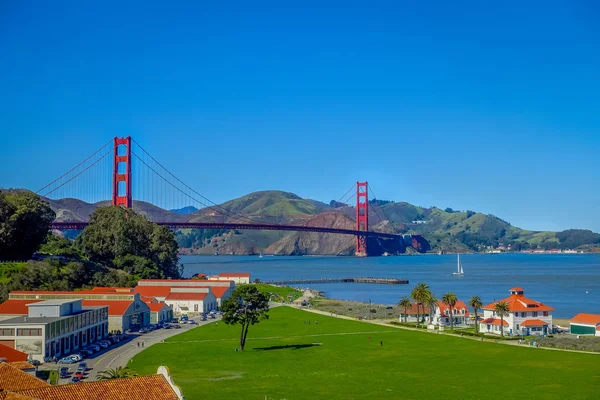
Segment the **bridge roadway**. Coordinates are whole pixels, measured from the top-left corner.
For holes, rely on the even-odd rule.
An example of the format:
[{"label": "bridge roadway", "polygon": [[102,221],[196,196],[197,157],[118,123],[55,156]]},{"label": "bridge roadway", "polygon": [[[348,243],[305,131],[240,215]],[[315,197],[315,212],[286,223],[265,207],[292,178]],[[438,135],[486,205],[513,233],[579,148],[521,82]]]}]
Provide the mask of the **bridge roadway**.
[{"label": "bridge roadway", "polygon": [[[375,232],[371,231],[366,232],[362,231],[347,229],[332,228],[308,226],[269,224],[265,223],[257,223],[253,224],[241,223],[219,223],[197,222],[156,222],[158,225],[167,226],[173,229],[183,229],[187,228],[198,229],[210,229],[255,230],[269,230],[290,231],[309,232],[326,233],[341,234],[359,236],[365,235],[371,237],[377,237],[397,239],[402,239],[403,235],[399,234]],[[72,229],[81,230],[87,226],[89,222],[53,222],[50,229]]]}]

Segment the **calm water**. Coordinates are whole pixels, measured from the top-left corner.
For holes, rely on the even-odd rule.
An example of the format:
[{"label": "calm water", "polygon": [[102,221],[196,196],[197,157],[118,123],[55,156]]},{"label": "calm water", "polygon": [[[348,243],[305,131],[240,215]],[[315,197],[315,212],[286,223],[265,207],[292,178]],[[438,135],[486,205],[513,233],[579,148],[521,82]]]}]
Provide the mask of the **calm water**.
[{"label": "calm water", "polygon": [[453,291],[463,301],[474,295],[480,295],[485,303],[508,296],[508,290],[516,285],[524,288],[526,296],[550,305],[556,309],[554,317],[569,318],[580,312],[600,313],[600,255],[575,254],[570,255],[498,254],[494,255],[462,255],[461,259],[465,273],[462,277],[450,275],[456,270],[456,255],[433,255],[367,258],[341,257],[303,257],[213,256],[182,256],[181,261],[185,266],[185,275],[190,276],[195,273],[235,272],[239,271],[250,272],[252,277],[264,280],[297,279],[317,279],[329,277],[359,277],[363,276],[404,278],[410,281],[409,285],[347,284],[310,284],[311,288],[324,291],[328,297],[333,298],[387,304],[397,303],[401,297],[409,295],[411,288],[418,282],[427,282],[439,298],[447,291]]}]

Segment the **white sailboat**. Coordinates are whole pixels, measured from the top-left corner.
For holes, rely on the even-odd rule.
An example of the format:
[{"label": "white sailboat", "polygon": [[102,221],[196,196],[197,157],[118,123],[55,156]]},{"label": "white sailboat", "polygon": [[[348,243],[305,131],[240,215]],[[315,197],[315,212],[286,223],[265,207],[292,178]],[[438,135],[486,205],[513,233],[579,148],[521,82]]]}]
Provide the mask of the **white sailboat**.
[{"label": "white sailboat", "polygon": [[262,251],[259,255],[259,258],[263,258],[263,256]]},{"label": "white sailboat", "polygon": [[457,256],[457,272],[453,272],[452,275],[457,275],[461,276],[465,274],[464,273],[460,259],[460,255],[458,253]]}]

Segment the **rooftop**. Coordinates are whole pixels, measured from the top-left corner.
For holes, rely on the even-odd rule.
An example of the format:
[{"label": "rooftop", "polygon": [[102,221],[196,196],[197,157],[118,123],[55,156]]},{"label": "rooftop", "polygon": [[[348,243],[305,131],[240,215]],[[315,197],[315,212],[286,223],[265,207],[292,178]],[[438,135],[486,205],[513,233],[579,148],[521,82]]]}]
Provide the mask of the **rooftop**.
[{"label": "rooftop", "polygon": [[48,383],[20,370],[20,369],[9,364],[1,362],[0,365],[0,391],[17,391],[32,388],[40,388],[51,387]]},{"label": "rooftop", "polygon": [[182,292],[176,292],[174,293],[170,293],[166,298],[166,300],[204,300],[204,299],[207,295],[207,293]]},{"label": "rooftop", "polygon": [[221,272],[223,273],[219,273],[218,276],[233,277],[250,277],[250,273],[246,272]]},{"label": "rooftop", "polygon": [[105,307],[107,305],[104,305],[95,307],[88,306],[84,306],[81,311],[74,312],[68,315],[57,317],[29,317],[25,315],[17,316],[16,317],[0,321],[0,326],[7,325],[33,325],[46,324],[65,319],[87,312]]},{"label": "rooftop", "polygon": [[549,325],[549,323],[543,321],[538,319],[530,319],[525,321],[520,325],[523,326],[527,327],[530,326],[540,326]]},{"label": "rooftop", "polygon": [[133,303],[133,300],[87,300],[83,299],[82,304],[86,307],[97,307],[101,306],[108,307],[108,316],[122,316]]},{"label": "rooftop", "polygon": [[11,315],[24,315],[28,314],[28,309],[27,305],[33,303],[39,302],[42,300],[28,300],[10,299],[0,304],[0,314]]},{"label": "rooftop", "polygon": [[15,362],[26,361],[28,358],[28,354],[22,352],[11,347],[0,344],[0,358],[4,359],[8,362]]},{"label": "rooftop", "polygon": [[524,289],[517,287],[510,289],[510,292],[519,292],[512,294],[508,297],[483,306],[482,309],[487,310],[493,310],[496,304],[500,302],[506,302],[508,305],[511,312],[522,311],[522,312],[533,311],[552,311],[555,309],[538,301],[530,299],[524,296]]},{"label": "rooftop", "polygon": [[578,314],[569,321],[572,323],[577,323],[591,325],[600,325],[600,315],[598,314],[591,314],[582,313]]},{"label": "rooftop", "polygon": [[53,300],[46,300],[29,304],[28,306],[30,307],[35,306],[35,307],[40,306],[53,306],[66,304],[73,303],[80,301],[80,299],[55,299]]},{"label": "rooftop", "polygon": [[231,288],[227,287],[221,286],[219,287],[211,287],[211,290],[213,294],[216,298],[222,298],[225,293]]},{"label": "rooftop", "polygon": [[29,396],[36,399],[47,400],[79,399],[94,400],[145,400],[149,399],[158,400],[178,400],[178,397],[165,377],[161,374],[155,375],[116,379],[92,382],[84,382],[55,386],[51,386],[43,382],[45,386],[24,390],[18,390],[18,394]]}]

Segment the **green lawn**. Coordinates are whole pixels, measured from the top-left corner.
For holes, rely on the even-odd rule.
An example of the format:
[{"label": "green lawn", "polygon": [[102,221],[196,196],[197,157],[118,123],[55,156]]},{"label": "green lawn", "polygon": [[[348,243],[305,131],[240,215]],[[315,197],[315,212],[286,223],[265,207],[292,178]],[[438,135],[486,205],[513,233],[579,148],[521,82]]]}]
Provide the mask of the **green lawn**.
[{"label": "green lawn", "polygon": [[246,352],[237,352],[239,329],[219,322],[200,327],[153,346],[135,357],[130,366],[141,374],[153,374],[161,363],[170,368],[176,384],[182,387],[186,399],[274,399],[364,399],[399,398],[408,399],[445,398],[462,399],[497,398],[553,398],[586,399],[597,398],[600,381],[600,356],[570,353],[481,342],[449,335],[424,333],[328,317],[286,307],[278,307],[270,311],[270,319],[250,328]]},{"label": "green lawn", "polygon": [[291,287],[285,286],[281,287],[267,284],[254,284],[260,292],[265,293],[273,294],[277,296],[281,299],[291,301],[298,299],[302,295],[302,291]]}]

